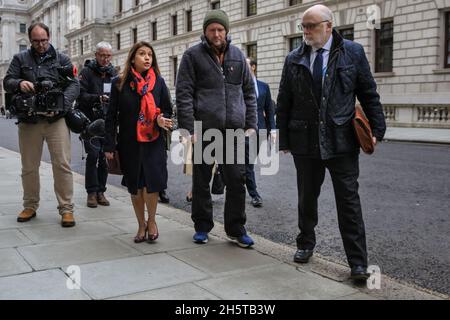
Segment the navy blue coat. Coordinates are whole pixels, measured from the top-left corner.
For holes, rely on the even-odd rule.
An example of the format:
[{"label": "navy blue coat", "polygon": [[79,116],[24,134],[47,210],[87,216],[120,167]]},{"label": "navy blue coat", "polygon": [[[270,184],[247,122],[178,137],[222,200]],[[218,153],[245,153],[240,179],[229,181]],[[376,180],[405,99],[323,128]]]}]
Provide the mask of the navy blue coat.
[{"label": "navy blue coat", "polygon": [[374,135],[380,142],[385,134],[386,126],[383,110],[363,47],[359,44],[342,38],[337,32],[333,30],[333,39],[328,66],[323,85],[321,103],[315,99],[312,86],[313,81],[310,69],[310,57],[311,47],[303,43],[300,47],[289,54],[286,59],[282,74],[277,102],[277,126],[279,130],[280,150],[290,150],[292,154],[305,157],[328,159],[351,153],[359,153],[359,148],[352,123],[355,112],[355,101],[357,96],[370,123]]},{"label": "navy blue coat", "polygon": [[[147,184],[147,190],[150,192],[157,192],[166,189],[167,179],[167,169],[166,162],[167,158],[163,131],[160,127],[160,135],[158,139],[152,142],[142,143],[137,141],[137,123],[140,110],[140,102],[141,98],[137,92],[130,87],[131,78],[130,76],[123,86],[122,92],[118,90],[117,84],[118,78],[114,78],[112,82],[112,89],[108,111],[105,123],[106,130],[104,152],[113,152],[117,148],[120,158],[120,163],[124,178],[122,184],[128,187],[128,191],[132,194],[136,194],[138,189],[139,180],[141,176],[141,169],[144,169],[144,177]],[[166,118],[171,118],[172,112],[172,105],[169,92],[164,80],[161,76],[157,76],[155,86],[152,92],[154,97],[156,106],[159,107]]]},{"label": "navy blue coat", "polygon": [[258,91],[257,106],[257,111],[258,129],[266,129],[269,131],[276,128],[274,115],[275,113],[274,107],[272,105],[272,99],[270,89],[267,83],[257,80]]}]

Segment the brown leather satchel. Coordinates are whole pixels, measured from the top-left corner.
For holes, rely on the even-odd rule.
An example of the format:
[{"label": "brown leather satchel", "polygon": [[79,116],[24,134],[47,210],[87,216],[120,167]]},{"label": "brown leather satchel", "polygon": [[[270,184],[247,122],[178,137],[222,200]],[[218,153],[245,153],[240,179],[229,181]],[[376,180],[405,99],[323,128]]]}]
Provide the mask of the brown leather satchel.
[{"label": "brown leather satchel", "polygon": [[119,154],[117,150],[115,152],[114,150],[114,155],[113,159],[107,159],[107,163],[108,171],[109,174],[118,175],[123,175],[122,171],[121,171]]},{"label": "brown leather satchel", "polygon": [[361,106],[356,104],[355,109],[355,118],[353,119],[353,123],[355,130],[356,136],[360,146],[363,151],[368,154],[372,154],[374,152],[375,146],[373,142],[373,136],[371,128],[368,120]]}]

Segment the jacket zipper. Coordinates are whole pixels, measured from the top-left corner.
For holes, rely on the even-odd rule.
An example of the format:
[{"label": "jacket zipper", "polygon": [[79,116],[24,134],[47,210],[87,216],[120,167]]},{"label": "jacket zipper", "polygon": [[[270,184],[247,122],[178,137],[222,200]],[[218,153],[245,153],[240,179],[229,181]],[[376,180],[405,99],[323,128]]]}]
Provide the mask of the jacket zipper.
[{"label": "jacket zipper", "polygon": [[[204,44],[203,44],[209,56],[213,61],[213,63],[222,76],[223,80],[223,90],[222,92],[224,96],[225,100],[225,115],[224,119],[223,128],[227,127],[226,126],[227,120],[227,105],[228,101],[225,88],[225,79],[224,66],[220,67],[214,58],[214,54],[211,49]],[[225,52],[224,54],[224,62],[225,60]]]}]

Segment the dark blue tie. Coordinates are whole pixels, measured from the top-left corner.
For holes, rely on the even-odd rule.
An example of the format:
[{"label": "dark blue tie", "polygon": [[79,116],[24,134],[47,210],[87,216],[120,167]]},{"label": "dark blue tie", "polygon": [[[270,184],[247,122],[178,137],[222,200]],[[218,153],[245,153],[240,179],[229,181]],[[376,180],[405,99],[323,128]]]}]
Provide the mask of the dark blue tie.
[{"label": "dark blue tie", "polygon": [[319,106],[321,105],[322,86],[323,72],[323,54],[324,50],[323,48],[316,50],[316,56],[313,67],[313,89],[316,100]]}]

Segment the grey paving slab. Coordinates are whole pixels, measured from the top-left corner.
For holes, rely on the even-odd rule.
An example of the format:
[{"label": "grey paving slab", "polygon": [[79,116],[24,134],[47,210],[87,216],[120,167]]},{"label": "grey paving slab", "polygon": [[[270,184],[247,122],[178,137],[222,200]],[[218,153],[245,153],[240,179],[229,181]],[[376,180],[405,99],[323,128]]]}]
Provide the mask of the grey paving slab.
[{"label": "grey paving slab", "polygon": [[[23,190],[21,186],[21,182],[17,182],[16,186],[6,186],[0,189],[0,203],[5,204],[12,204],[17,203],[21,204],[23,201]],[[56,201],[56,197],[53,190],[49,190],[41,189],[40,193],[40,197],[41,201]],[[49,182],[41,181],[41,185]]]},{"label": "grey paving slab", "polygon": [[74,183],[74,194],[82,194],[86,195],[86,190],[84,186],[84,185],[78,183]]},{"label": "grey paving slab", "polygon": [[[4,196],[8,196],[13,195],[13,196],[20,195],[20,197],[23,192],[23,190],[21,185],[22,184],[15,181],[10,181],[6,180],[7,184],[0,183],[0,195]],[[4,179],[8,177],[2,176],[2,179]]]},{"label": "grey paving slab", "polygon": [[[136,233],[124,235],[118,237],[120,240],[131,246],[137,250],[145,254],[149,253],[164,252],[174,251],[192,248],[198,248],[198,244],[196,244],[192,241],[193,231],[189,229],[182,229],[166,231],[159,229],[160,235],[156,242],[150,243],[139,243],[137,244],[133,242],[134,237]],[[211,236],[208,245],[215,245],[223,243],[223,241]]]},{"label": "grey paving slab", "polygon": [[[49,201],[42,200],[37,211],[38,218],[45,216],[52,217],[60,217],[58,209],[57,210],[58,205],[55,198]],[[16,202],[4,204],[3,202],[0,208],[0,215],[12,215],[17,216],[23,209],[22,200]],[[78,216],[79,205],[75,203],[75,218],[82,219],[82,218]]]},{"label": "grey paving slab", "polygon": [[3,203],[2,204],[0,207],[0,215],[18,215],[23,208],[22,203],[22,201],[21,201],[17,203],[11,203],[7,204]]},{"label": "grey paving slab", "polygon": [[37,245],[24,247],[17,249],[20,253],[35,270],[41,270],[72,265],[77,265],[95,262],[111,260],[141,255],[140,253],[116,239],[110,238],[102,238],[100,239],[90,239],[74,241],[67,241],[42,245]]},{"label": "grey paving slab", "polygon": [[23,198],[21,193],[9,194],[1,194],[0,192],[0,203],[5,204],[11,204],[18,203],[22,203],[23,200],[21,199]]},{"label": "grey paving slab", "polygon": [[0,299],[3,300],[84,300],[91,299],[82,290],[69,290],[67,286],[68,277],[60,270],[47,270],[49,271],[36,272],[15,276],[0,278]]},{"label": "grey paving slab", "polygon": [[5,249],[0,249],[0,277],[19,274],[24,273],[30,272],[33,270],[19,254],[16,250],[11,248]]},{"label": "grey paving slab", "polygon": [[273,267],[266,268],[251,272],[249,271],[231,276],[221,278],[217,278],[196,282],[199,286],[224,299],[234,299],[238,300],[245,299],[277,300],[281,299],[290,300],[302,300],[331,299],[345,296],[358,292],[346,285],[335,282],[311,273],[306,273],[298,271],[295,267],[284,264]]},{"label": "grey paving slab", "polygon": [[21,178],[21,170],[15,165],[5,163],[4,160],[0,159],[0,167],[2,174],[2,178],[9,178],[7,179],[2,179],[2,181],[0,181],[0,186],[11,184],[12,184],[13,181],[19,181]]},{"label": "grey paving slab", "polygon": [[[179,209],[172,207],[168,205],[162,204],[164,205],[159,204],[157,210],[157,214],[165,215],[168,214],[175,212],[177,212],[181,215],[185,215],[188,217],[192,216],[191,215],[190,213],[184,210]],[[214,196],[213,199],[214,201]]]},{"label": "grey paving slab", "polygon": [[119,234],[123,232],[110,225],[100,221],[93,222],[78,222],[74,228],[63,228],[59,225],[53,225],[35,226],[21,229],[23,233],[35,243],[44,243],[58,241],[65,241],[85,239],[87,237],[100,237]]},{"label": "grey paving slab", "polygon": [[211,246],[207,245],[198,245],[198,248],[179,251],[175,252],[171,252],[171,255],[191,265],[212,275],[215,275],[228,272],[233,272],[244,271],[250,268],[259,268],[264,266],[275,265],[280,263],[279,261],[268,256],[266,256],[253,249],[243,249],[234,244],[226,242],[227,243]]},{"label": "grey paving slab", "polygon": [[27,245],[32,243],[28,238],[23,235],[20,231],[16,230],[0,230],[0,249],[5,248],[13,248],[15,247]]},{"label": "grey paving slab", "polygon": [[[9,187],[14,189],[19,187],[21,183],[21,182],[15,174],[10,174],[2,172],[2,178],[0,181],[0,187],[5,188]],[[0,165],[1,167],[1,163]]]},{"label": "grey paving slab", "polygon": [[132,294],[194,281],[203,279],[207,276],[202,272],[166,254],[155,254],[106,262],[102,262],[91,264],[81,266],[81,286],[90,296],[96,299],[104,299]]},{"label": "grey paving slab", "polygon": [[87,221],[104,220],[116,219],[125,218],[129,218],[135,216],[133,208],[117,201],[110,199],[111,205],[107,207],[101,206],[96,207],[98,208],[89,208],[85,206],[81,207],[81,206],[77,207],[76,211],[76,215],[82,218]]},{"label": "grey paving slab", "polygon": [[187,283],[167,288],[157,289],[150,291],[143,292],[135,294],[114,298],[111,300],[218,300],[218,297],[203,289],[191,283]]},{"label": "grey paving slab", "polygon": [[[133,212],[129,218],[121,219],[117,219],[106,220],[104,221],[110,224],[128,234],[136,234],[138,227],[137,221]],[[156,220],[158,228],[161,234],[167,231],[183,229],[187,227],[179,223],[170,220],[160,216],[161,215],[156,215]]]},{"label": "grey paving slab", "polygon": [[38,212],[38,216],[29,221],[25,223],[21,223],[17,222],[17,214],[13,215],[14,214],[4,215],[0,216],[0,230],[9,229],[16,229],[14,228],[24,229],[44,226],[49,225],[55,225],[60,223],[61,217],[57,214],[51,215],[41,215],[40,216]]}]

